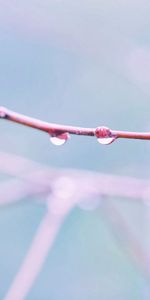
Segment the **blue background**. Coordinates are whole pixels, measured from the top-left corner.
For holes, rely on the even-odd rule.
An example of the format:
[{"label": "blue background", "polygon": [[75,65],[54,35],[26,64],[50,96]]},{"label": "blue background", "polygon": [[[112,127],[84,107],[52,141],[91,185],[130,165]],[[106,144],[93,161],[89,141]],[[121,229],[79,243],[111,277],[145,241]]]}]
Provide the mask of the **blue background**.
[{"label": "blue background", "polygon": [[[150,20],[149,16],[150,4],[148,0],[126,0],[118,1],[78,0],[10,1],[0,1],[0,104],[21,113],[55,123],[92,127],[105,125],[113,129],[149,131],[150,127],[149,115],[150,105]],[[149,299],[150,295],[149,285],[142,271],[132,261],[124,249],[116,241],[113,233],[103,213],[82,211],[78,208],[73,211],[66,221],[52,250],[37,280],[27,298],[29,300],[37,299],[67,300],[130,299],[134,300]],[[56,147],[50,143],[49,138],[46,134],[3,121],[1,121],[0,131],[1,141],[1,150],[23,156],[51,167],[83,169],[121,175],[132,176],[148,179],[150,175],[149,165],[150,161],[149,156],[150,146],[149,142],[120,140],[107,147],[99,145],[95,138],[73,136],[64,147]],[[40,221],[45,212],[45,208],[30,201],[23,202],[0,210],[0,298],[3,298],[25,255]],[[130,200],[112,199],[124,215],[145,251],[149,252],[149,227],[149,207],[142,203],[133,204]]]}]

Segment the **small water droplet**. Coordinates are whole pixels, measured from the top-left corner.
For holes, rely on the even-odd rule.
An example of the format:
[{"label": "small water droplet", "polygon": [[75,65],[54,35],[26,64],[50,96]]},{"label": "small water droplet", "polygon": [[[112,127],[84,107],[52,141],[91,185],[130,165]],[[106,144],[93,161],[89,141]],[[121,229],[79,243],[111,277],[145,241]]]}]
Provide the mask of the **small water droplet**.
[{"label": "small water droplet", "polygon": [[96,128],[95,133],[96,136],[99,143],[103,145],[107,145],[110,144],[115,141],[117,137],[114,135],[112,135],[112,133],[110,129],[106,127],[103,126],[101,127]]},{"label": "small water droplet", "polygon": [[60,134],[56,134],[50,135],[50,140],[52,143],[53,144],[57,146],[60,146],[66,143],[69,138],[70,137],[68,133],[64,133]]},{"label": "small water droplet", "polygon": [[98,142],[103,145],[108,145],[115,141],[116,139],[116,137],[107,137],[103,138],[97,138]]}]

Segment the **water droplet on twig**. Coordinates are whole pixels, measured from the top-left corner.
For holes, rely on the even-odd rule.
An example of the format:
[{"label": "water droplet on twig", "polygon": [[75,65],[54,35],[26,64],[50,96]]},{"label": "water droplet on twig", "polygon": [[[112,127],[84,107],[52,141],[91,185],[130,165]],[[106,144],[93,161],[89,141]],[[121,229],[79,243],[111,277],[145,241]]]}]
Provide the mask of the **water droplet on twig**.
[{"label": "water droplet on twig", "polygon": [[108,145],[115,141],[116,138],[114,137],[108,137],[104,138],[97,138],[98,142],[103,145]]},{"label": "water droplet on twig", "polygon": [[96,136],[99,143],[103,145],[107,145],[110,144],[115,141],[117,137],[114,135],[112,135],[111,130],[109,128],[105,127],[101,126],[103,127],[100,127],[96,128],[95,133]]},{"label": "water droplet on twig", "polygon": [[61,146],[61,145],[65,144],[70,137],[68,133],[66,132],[64,133],[58,134],[54,134],[50,135],[50,140],[52,143],[53,144],[57,146]]}]

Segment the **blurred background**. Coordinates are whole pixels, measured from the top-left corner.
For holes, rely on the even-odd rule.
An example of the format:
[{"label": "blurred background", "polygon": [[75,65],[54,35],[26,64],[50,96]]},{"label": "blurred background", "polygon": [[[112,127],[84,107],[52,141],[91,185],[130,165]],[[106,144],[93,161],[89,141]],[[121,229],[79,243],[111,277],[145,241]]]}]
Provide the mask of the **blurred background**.
[{"label": "blurred background", "polygon": [[[0,104],[12,110],[50,122],[87,127],[93,127],[104,125],[114,129],[137,131],[150,131],[149,113],[150,107],[150,25],[150,2],[146,0],[129,1],[97,0],[54,0],[6,1],[0,0]],[[64,300],[132,299],[133,300],[150,299],[150,281],[138,265],[134,263],[123,246],[117,240],[104,212],[87,211],[76,207],[66,220],[37,280],[28,295],[27,300],[41,299]],[[98,144],[95,138],[74,136],[62,147],[56,147],[51,144],[47,135],[37,131],[1,120],[0,132],[1,140],[1,150],[25,157],[50,167],[82,169],[117,175],[123,175],[146,179],[150,179],[150,161],[149,157],[150,143],[145,141],[120,140],[107,147]],[[0,209],[0,300],[4,297],[31,243],[39,223],[46,210],[41,204],[37,205],[32,199]],[[130,199],[112,199],[116,205],[146,253],[148,266],[150,240],[149,236],[150,222],[150,206],[139,201],[133,203]],[[1,174],[1,183],[7,178]]]}]

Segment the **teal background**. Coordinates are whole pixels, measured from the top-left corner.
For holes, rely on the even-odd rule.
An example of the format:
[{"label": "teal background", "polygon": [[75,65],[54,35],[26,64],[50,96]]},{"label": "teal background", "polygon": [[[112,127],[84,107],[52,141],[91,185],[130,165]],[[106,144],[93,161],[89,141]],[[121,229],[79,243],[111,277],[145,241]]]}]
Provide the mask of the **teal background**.
[{"label": "teal background", "polygon": [[[21,113],[51,122],[91,127],[105,125],[113,129],[149,131],[150,89],[150,2],[146,0],[99,1],[95,0],[81,1],[64,0],[34,1],[15,1],[1,0],[0,5],[0,104]],[[150,298],[149,281],[140,269],[127,254],[125,249],[116,241],[112,230],[101,210],[88,212],[77,208],[71,214],[66,221],[52,250],[37,280],[27,298],[29,300],[51,299],[56,300],[96,300],[103,299],[107,300],[118,299],[138,300]],[[73,136],[64,147],[54,147],[45,134],[1,120],[0,132],[1,140],[1,150],[23,156],[51,167],[81,169],[148,179],[150,175],[150,161],[149,157],[150,145],[148,141],[136,141],[120,140],[107,147],[98,144],[95,138]],[[0,209],[0,300],[3,298],[25,255],[45,211],[45,207],[30,200]],[[109,199],[115,202],[149,257],[150,242],[149,238],[150,218],[149,206],[139,201],[133,204],[131,200],[119,199]]]}]

